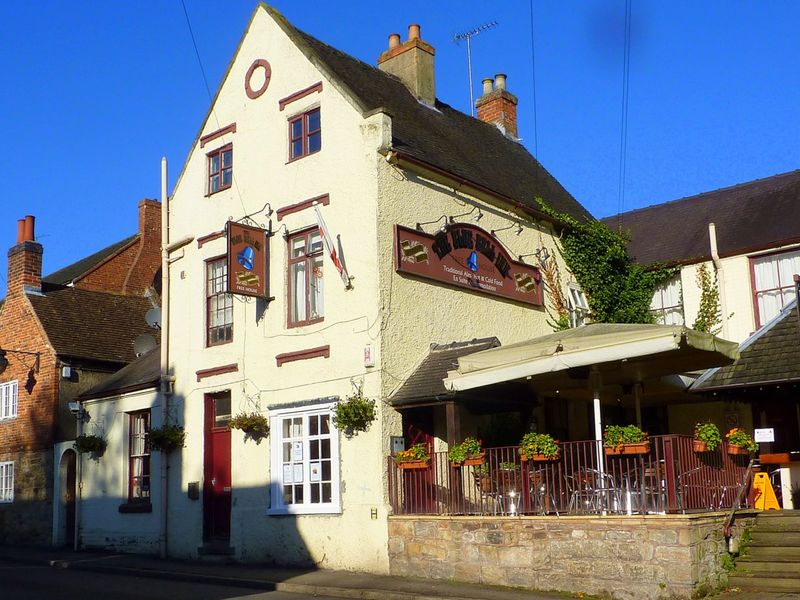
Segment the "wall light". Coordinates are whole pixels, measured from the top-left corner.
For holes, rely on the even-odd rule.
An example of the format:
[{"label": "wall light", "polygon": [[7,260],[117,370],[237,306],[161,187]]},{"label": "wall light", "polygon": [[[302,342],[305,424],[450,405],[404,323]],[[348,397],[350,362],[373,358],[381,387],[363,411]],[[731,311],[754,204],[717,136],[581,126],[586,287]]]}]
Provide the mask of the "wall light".
[{"label": "wall light", "polygon": [[9,350],[0,348],[0,375],[5,371],[9,364],[7,353],[31,356],[35,356],[33,365],[29,365],[26,361],[22,360],[21,362],[35,373],[39,373],[40,357],[40,352],[33,352],[13,350]]},{"label": "wall light", "polygon": [[494,230],[494,229],[490,231],[493,236],[497,234],[496,233],[514,228],[516,227],[515,235],[519,236],[523,232],[523,228],[518,220],[513,222],[513,223],[506,227]]},{"label": "wall light", "polygon": [[437,223],[440,221],[444,220],[444,224],[440,227],[440,231],[444,232],[448,225],[448,216],[443,214],[438,218],[434,220],[426,222],[417,222],[415,227],[418,232],[424,232],[423,226],[425,225]]}]

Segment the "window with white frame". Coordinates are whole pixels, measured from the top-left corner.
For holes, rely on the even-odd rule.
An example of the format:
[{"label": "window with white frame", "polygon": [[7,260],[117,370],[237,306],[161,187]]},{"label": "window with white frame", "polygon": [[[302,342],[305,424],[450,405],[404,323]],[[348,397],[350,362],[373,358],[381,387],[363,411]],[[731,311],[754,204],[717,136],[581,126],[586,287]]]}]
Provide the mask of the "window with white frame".
[{"label": "window with white frame", "polygon": [[570,319],[570,326],[574,328],[584,325],[587,323],[590,310],[588,304],[586,297],[582,290],[577,285],[571,284],[568,287],[568,300]]},{"label": "window with white frame", "polygon": [[149,442],[150,420],[150,410],[129,413],[129,442],[128,446],[129,470],[128,503],[149,503],[151,478],[150,467],[150,446]]},{"label": "window with white frame", "polygon": [[273,410],[271,416],[271,506],[269,510],[271,514],[317,514],[342,512],[339,494],[339,458],[338,433],[332,422],[332,404],[328,404],[294,409]]},{"label": "window with white frame", "polygon": [[17,417],[18,411],[18,381],[11,381],[0,384],[0,420],[11,419]]},{"label": "window with white frame", "polygon": [[0,503],[11,503],[14,499],[14,462],[0,462]]},{"label": "window with white frame", "polygon": [[793,275],[800,273],[800,250],[795,251],[756,257],[751,258],[753,290],[756,320],[756,328],[760,327],[777,315],[780,311],[794,296],[794,288]]},{"label": "window with white frame", "polygon": [[661,284],[656,289],[651,304],[650,311],[655,315],[656,323],[667,325],[684,325],[684,314],[682,302],[682,292],[680,276],[678,275]]}]

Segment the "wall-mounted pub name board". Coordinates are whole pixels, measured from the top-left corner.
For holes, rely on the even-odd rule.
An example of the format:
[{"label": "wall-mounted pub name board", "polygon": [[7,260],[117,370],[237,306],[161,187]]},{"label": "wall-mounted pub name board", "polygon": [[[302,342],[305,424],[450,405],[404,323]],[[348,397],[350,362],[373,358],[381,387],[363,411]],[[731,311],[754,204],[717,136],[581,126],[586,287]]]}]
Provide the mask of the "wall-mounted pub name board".
[{"label": "wall-mounted pub name board", "polygon": [[534,305],[543,305],[543,294],[540,270],[536,267],[514,260],[497,239],[485,230],[470,224],[451,224],[445,231],[431,235],[395,224],[395,266],[397,271],[429,279],[450,285]]},{"label": "wall-mounted pub name board", "polygon": [[227,293],[264,298],[268,297],[268,277],[267,272],[268,258],[268,248],[266,232],[264,229],[229,221],[227,225],[227,237],[228,247],[227,256],[228,272]]}]

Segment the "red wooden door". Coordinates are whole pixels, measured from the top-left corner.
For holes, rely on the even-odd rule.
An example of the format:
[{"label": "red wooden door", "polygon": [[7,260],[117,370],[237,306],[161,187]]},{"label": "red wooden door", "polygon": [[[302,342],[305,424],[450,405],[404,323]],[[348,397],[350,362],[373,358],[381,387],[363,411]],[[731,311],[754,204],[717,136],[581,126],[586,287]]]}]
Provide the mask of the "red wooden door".
[{"label": "red wooden door", "polygon": [[205,541],[218,540],[228,540],[230,535],[231,497],[231,440],[229,424],[231,412],[231,402],[230,392],[205,396],[205,411],[204,486],[204,537]]}]

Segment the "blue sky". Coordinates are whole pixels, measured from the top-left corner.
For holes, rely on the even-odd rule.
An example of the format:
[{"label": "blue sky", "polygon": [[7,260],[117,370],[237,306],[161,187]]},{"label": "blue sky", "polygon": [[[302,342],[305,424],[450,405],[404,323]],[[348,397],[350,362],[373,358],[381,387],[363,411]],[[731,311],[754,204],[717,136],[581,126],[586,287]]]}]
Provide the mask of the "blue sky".
[{"label": "blue sky", "polygon": [[[72,2],[0,2],[0,67],[6,86],[0,100],[0,126],[6,137],[4,198],[0,205],[0,247],[14,245],[17,219],[31,213],[37,217],[37,237],[45,247],[44,272],[49,273],[135,232],[138,200],[159,195],[159,157],[168,155],[173,183],[210,104],[180,1]],[[626,177],[624,211],[800,168],[800,35],[800,3],[789,0],[751,1],[632,1],[632,13]],[[618,212],[624,16],[624,0],[534,0],[536,111],[532,66],[530,0],[413,0],[384,4],[364,1],[326,2],[275,0],[274,5],[298,27],[370,64],[386,48],[388,33],[399,32],[405,40],[408,23],[420,23],[423,38],[436,48],[437,97],[469,113],[466,47],[452,42],[453,34],[495,20],[499,25],[473,39],[473,78],[476,91],[483,77],[507,72],[509,90],[519,97],[520,134],[526,147],[598,218]],[[209,86],[214,93],[256,4],[252,0],[185,0]],[[6,261],[0,261],[0,291],[5,287]]]}]

